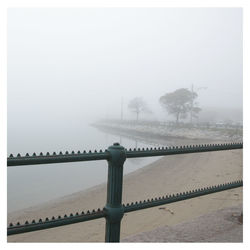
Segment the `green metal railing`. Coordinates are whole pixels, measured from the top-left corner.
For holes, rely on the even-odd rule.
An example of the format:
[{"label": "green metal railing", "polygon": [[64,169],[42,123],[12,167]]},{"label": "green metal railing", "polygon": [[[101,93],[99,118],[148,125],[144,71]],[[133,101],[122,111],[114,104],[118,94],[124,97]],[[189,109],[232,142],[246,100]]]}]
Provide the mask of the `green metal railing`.
[{"label": "green metal railing", "polygon": [[34,154],[30,156],[27,153],[24,157],[19,154],[15,157],[11,154],[7,160],[7,167],[13,166],[57,163],[81,161],[100,160],[108,160],[108,166],[107,199],[106,206],[102,209],[99,208],[96,210],[67,215],[49,218],[36,220],[30,222],[26,221],[24,224],[16,223],[17,224],[10,223],[7,229],[7,235],[11,235],[51,228],[76,223],[87,221],[104,217],[106,220],[105,242],[120,242],[120,226],[122,218],[125,213],[184,200],[226,190],[243,186],[243,181],[239,180],[232,182],[185,192],[137,202],[133,202],[129,204],[122,204],[123,167],[126,158],[158,156],[215,151],[239,149],[243,149],[243,143],[214,144],[193,146],[168,147],[127,150],[117,143],[114,144],[104,151],[84,152],[68,152],[56,154],[57,153],[43,155],[41,152],[39,155]]}]

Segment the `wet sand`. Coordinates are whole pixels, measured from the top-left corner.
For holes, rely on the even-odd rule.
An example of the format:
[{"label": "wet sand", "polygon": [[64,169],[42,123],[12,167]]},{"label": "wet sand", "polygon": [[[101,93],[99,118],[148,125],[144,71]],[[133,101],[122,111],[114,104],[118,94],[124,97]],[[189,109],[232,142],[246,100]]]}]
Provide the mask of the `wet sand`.
[{"label": "wet sand", "polygon": [[[125,176],[123,190],[123,203],[138,201],[150,198],[159,197],[165,195],[228,182],[242,179],[242,167],[243,163],[242,154],[242,150],[229,150],[227,151],[211,152],[166,156],[151,164]],[[150,231],[163,226],[171,226],[186,222],[205,214],[222,209],[242,204],[242,188],[234,189],[184,201],[125,214],[122,221],[121,230],[121,239],[123,239],[145,231]],[[101,208],[105,205],[106,195],[106,184],[102,184],[88,190],[76,193],[43,205],[8,214],[8,222],[24,222],[28,220],[43,218],[67,214]],[[51,229],[10,236],[8,238],[8,242],[103,242],[105,233],[105,218]]]}]

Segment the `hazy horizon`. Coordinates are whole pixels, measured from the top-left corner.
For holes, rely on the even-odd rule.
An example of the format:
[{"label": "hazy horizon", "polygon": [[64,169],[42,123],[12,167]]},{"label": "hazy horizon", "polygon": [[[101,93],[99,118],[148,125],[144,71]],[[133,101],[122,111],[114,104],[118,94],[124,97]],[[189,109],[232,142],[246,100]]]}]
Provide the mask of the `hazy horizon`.
[{"label": "hazy horizon", "polygon": [[[126,105],[133,98],[138,96],[144,98],[153,111],[156,118],[165,115],[159,103],[160,96],[180,88],[191,88],[191,84],[199,95],[198,102],[201,107],[218,107],[232,109],[242,109],[242,94],[243,90],[242,75],[242,8],[109,8],[47,9],[39,8],[19,9],[8,9],[8,127],[10,134],[18,122],[19,127],[37,127],[42,126],[47,129],[53,124],[59,125],[69,119],[90,120],[112,116],[119,118],[120,114],[121,99],[123,98],[125,112],[130,115]],[[49,125],[44,121],[50,121]]]}]

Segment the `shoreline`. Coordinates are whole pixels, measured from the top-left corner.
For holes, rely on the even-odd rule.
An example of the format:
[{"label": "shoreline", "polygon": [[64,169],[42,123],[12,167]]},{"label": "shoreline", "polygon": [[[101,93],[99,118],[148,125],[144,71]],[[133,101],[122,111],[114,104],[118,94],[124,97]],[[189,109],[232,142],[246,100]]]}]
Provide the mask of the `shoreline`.
[{"label": "shoreline", "polygon": [[[37,203],[30,205],[27,207],[21,208],[7,212],[8,216],[11,216],[21,214],[28,210],[33,210],[48,206],[49,204],[54,203],[60,202],[66,199],[66,200],[72,196],[74,197],[80,194],[87,192],[91,192],[91,191],[101,187],[104,188],[104,186],[106,187],[107,183],[108,173],[107,172],[103,181],[88,187],[87,188],[72,192],[73,193],[64,194],[61,196],[56,197],[53,199],[46,200],[37,204]],[[147,157],[143,159],[146,160],[142,163],[144,164],[140,163],[137,164],[137,168],[132,170],[127,173],[124,173],[123,177],[124,177],[131,174],[135,172],[139,169],[144,168],[151,164],[155,162],[160,158],[163,156],[156,156],[154,157]],[[104,167],[108,169],[108,164],[106,161],[103,167]],[[132,161],[135,159],[127,159],[127,161]],[[154,160],[150,159],[148,158],[155,158]],[[124,171],[126,167],[127,166],[124,166]]]},{"label": "shoreline", "polygon": [[[179,135],[172,133],[174,132],[169,132],[166,134],[163,132],[158,132],[156,127],[153,129],[148,127],[138,126],[138,128],[132,127],[130,128],[117,125],[105,124],[101,124],[95,123],[90,125],[94,127],[105,133],[107,133],[115,135],[122,136],[126,138],[137,140],[147,143],[155,144],[156,146],[161,145],[175,146],[186,145],[202,144],[225,143],[237,141],[242,141],[242,136],[236,139],[225,136],[219,136],[215,134],[212,134],[202,137],[194,132],[190,132],[188,128],[186,132],[182,131]],[[188,136],[185,136],[185,133],[189,133],[187,131],[192,134]]]},{"label": "shoreline", "polygon": [[[236,180],[242,179],[242,150],[228,150],[230,151],[200,153],[163,157],[156,161],[146,166],[124,176],[123,197],[123,203],[139,201],[145,199],[159,197],[163,195],[170,194],[223,183]],[[242,188],[238,188],[180,202],[169,204],[164,206],[167,210],[159,209],[159,207],[146,209],[124,215],[121,227],[121,239],[145,231],[152,230],[160,226],[170,225],[174,225],[213,211],[223,208],[242,204]],[[95,187],[60,198],[53,202],[40,206],[32,207],[21,212],[19,211],[8,214],[8,222],[15,222],[49,217],[90,210],[104,207],[106,200],[106,182]],[[8,242],[103,242],[105,231],[105,219],[96,220],[64,226],[57,228],[10,236],[8,238]]]}]

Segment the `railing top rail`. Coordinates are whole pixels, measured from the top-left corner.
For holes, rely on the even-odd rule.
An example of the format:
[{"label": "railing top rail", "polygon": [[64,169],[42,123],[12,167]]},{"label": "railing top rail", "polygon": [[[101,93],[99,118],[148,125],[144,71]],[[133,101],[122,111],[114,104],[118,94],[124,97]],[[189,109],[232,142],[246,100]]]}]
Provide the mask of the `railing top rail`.
[{"label": "railing top rail", "polygon": [[148,148],[144,149],[146,148],[139,149],[132,151],[131,149],[127,150],[126,151],[126,157],[129,158],[141,157],[156,156],[173,155],[178,154],[197,153],[213,151],[229,150],[238,149],[242,149],[243,147],[243,143],[226,143],[224,144],[208,144],[196,145],[178,146],[168,147]]},{"label": "railing top rail", "polygon": [[40,153],[39,155],[34,154],[30,156],[30,155],[26,154],[25,156],[21,156],[19,153],[15,158],[12,154],[7,158],[7,166],[29,165],[44,164],[60,163],[75,162],[81,161],[102,160],[107,160],[109,156],[109,155],[108,151],[102,152],[102,150],[98,151],[100,152],[95,151],[93,152],[89,151],[88,153],[85,151],[82,153],[78,151],[76,154],[73,150],[71,154],[70,152],[69,154],[67,150],[64,155],[61,151],[59,154],[54,153],[52,154],[47,153],[47,154]]},{"label": "railing top rail", "polygon": [[[50,154],[49,153],[45,154],[41,153],[37,155],[35,153],[32,155],[26,154],[24,157],[19,154],[16,156],[10,155],[7,159],[7,166],[31,165],[42,164],[60,163],[73,162],[83,161],[100,160],[108,160],[110,156],[109,150],[102,151],[101,149],[98,153],[96,150],[93,152],[89,151],[89,152],[84,151],[82,152],[78,151],[76,154],[73,150],[70,154],[67,150],[64,154],[62,152]],[[184,146],[158,147],[159,148],[125,149],[126,157],[127,158],[141,157],[158,156],[171,155],[178,154],[195,153],[224,150],[241,149],[244,147],[242,141],[237,143],[213,144],[192,145]]]}]

